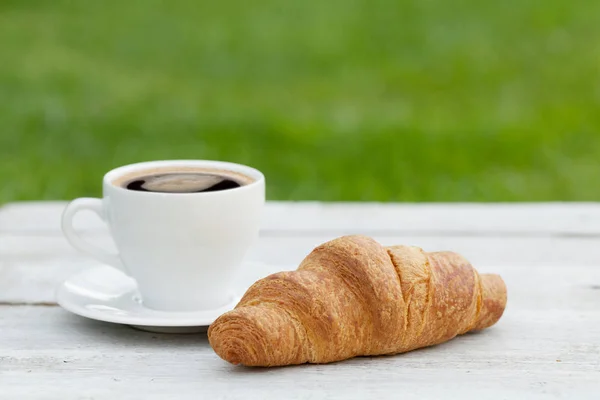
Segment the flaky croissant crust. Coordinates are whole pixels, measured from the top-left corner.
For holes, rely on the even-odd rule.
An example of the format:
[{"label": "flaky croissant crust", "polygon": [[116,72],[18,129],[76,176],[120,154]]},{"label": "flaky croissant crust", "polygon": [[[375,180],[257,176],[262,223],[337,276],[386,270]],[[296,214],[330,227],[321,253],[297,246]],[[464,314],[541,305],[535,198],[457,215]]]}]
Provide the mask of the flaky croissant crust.
[{"label": "flaky croissant crust", "polygon": [[398,246],[384,247],[370,237],[356,235],[342,237],[320,245],[307,256],[296,271],[276,273],[258,281],[249,288],[235,309],[222,315],[210,327],[208,332],[210,344],[220,357],[232,363],[253,366],[269,366],[307,363],[327,363],[357,356],[394,354],[440,343],[471,330],[487,328],[499,320],[506,306],[506,287],[500,276],[489,274],[478,274],[468,261],[458,254],[450,252],[427,253],[418,247]]}]

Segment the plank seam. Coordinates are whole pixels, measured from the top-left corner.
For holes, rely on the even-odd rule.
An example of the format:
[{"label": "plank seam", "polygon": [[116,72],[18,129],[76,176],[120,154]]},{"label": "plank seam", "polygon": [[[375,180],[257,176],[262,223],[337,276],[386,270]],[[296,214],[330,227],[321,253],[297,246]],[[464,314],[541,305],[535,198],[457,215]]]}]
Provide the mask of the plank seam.
[{"label": "plank seam", "polygon": [[[474,230],[470,231],[452,230],[414,230],[358,229],[349,229],[305,229],[291,230],[280,229],[265,229],[261,231],[259,236],[267,238],[288,237],[336,236],[355,234],[360,234],[383,237],[403,236],[418,237],[462,237],[507,238],[549,238],[572,239],[600,239],[600,232],[581,232],[559,231],[554,232],[542,231],[494,231]],[[48,230],[0,230],[0,235],[4,235],[30,237],[59,237],[63,236],[62,231]],[[107,236],[106,230],[81,230],[81,233]]]}]

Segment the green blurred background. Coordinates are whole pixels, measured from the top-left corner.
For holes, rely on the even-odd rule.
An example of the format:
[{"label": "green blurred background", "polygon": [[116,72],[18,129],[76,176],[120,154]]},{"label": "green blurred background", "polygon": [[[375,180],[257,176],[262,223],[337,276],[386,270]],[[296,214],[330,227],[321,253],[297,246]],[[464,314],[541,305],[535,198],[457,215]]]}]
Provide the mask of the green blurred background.
[{"label": "green blurred background", "polygon": [[381,201],[491,201],[600,200],[600,2],[593,0],[506,0],[501,2],[421,0],[186,1],[55,1],[0,0],[0,202],[100,195],[101,175],[115,166],[144,160],[182,158],[226,160],[250,164],[266,172],[269,199]]}]

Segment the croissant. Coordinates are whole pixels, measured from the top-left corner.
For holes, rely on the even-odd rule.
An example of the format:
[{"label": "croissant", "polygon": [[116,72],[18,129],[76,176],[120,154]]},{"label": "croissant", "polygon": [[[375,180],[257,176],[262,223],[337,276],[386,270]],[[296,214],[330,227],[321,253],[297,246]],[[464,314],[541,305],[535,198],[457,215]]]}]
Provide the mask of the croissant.
[{"label": "croissant", "polygon": [[417,247],[399,246],[384,247],[370,237],[356,235],[341,237],[318,246],[304,259],[296,271],[276,273],[258,281],[249,288],[235,309],[222,315],[209,327],[208,336],[211,346],[219,356],[230,363],[251,366],[277,366],[307,363],[327,363],[347,359],[352,357],[395,354],[445,342],[460,334],[489,327],[496,323],[503,314],[507,298],[506,287],[500,275],[479,274],[464,257],[452,252],[438,252],[428,253]]}]

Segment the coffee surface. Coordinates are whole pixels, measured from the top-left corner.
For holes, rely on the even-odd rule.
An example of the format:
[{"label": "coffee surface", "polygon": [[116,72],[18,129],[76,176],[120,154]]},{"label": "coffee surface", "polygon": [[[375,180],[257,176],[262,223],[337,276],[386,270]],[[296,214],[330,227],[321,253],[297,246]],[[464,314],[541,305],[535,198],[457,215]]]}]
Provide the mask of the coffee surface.
[{"label": "coffee surface", "polygon": [[237,188],[248,183],[229,175],[225,174],[198,172],[170,172],[168,173],[159,173],[136,177],[121,184],[121,186],[129,190],[137,191],[167,193],[196,193],[220,191]]}]

